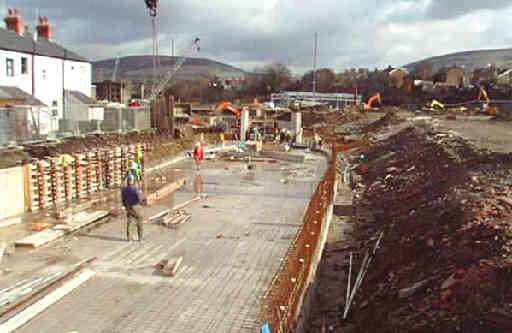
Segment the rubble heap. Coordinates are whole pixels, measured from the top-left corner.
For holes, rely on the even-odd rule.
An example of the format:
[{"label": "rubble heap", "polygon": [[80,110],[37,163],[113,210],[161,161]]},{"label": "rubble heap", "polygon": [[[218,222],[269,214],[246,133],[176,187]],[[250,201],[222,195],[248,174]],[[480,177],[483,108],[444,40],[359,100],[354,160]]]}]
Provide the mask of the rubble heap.
[{"label": "rubble heap", "polygon": [[[510,255],[512,242],[512,155],[493,153],[477,149],[459,137],[429,129],[421,129],[410,127],[387,139],[370,147],[364,152],[365,158],[358,163],[354,186],[355,193],[352,244],[341,248],[327,247],[325,255],[328,267],[323,267],[320,279],[336,278],[337,288],[332,288],[333,281],[320,281],[320,285],[332,284],[330,288],[320,288],[319,301],[322,306],[315,322],[319,325],[325,325],[326,317],[332,332],[512,332],[512,259]],[[352,304],[346,321],[341,320],[345,304],[344,291],[349,269],[349,253],[353,252],[352,282],[368,249],[373,250],[380,234],[383,236]],[[340,288],[339,296],[333,303],[332,290]]]}]

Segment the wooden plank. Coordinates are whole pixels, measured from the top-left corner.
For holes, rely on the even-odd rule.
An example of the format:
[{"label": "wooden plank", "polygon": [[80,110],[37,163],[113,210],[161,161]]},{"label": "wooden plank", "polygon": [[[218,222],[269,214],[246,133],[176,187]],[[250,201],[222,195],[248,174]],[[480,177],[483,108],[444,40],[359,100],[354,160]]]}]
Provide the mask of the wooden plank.
[{"label": "wooden plank", "polygon": [[67,234],[82,228],[109,214],[109,211],[97,211],[92,213],[82,212],[79,213],[74,216],[75,218],[68,223],[66,228],[62,228],[62,226],[56,226],[51,229],[46,229],[42,231],[24,238],[15,242],[15,246],[20,247],[38,247],[62,237]]},{"label": "wooden plank", "polygon": [[23,172],[24,178],[24,189],[25,211],[30,212],[32,209],[32,192],[35,190],[32,188],[31,175],[31,169],[28,164],[23,167],[24,174]]},{"label": "wooden plank", "polygon": [[1,228],[16,224],[20,224],[22,222],[22,218],[20,217],[16,217],[12,218],[6,219],[0,221],[0,228]]},{"label": "wooden plank", "polygon": [[65,235],[65,231],[61,230],[46,229],[44,230],[15,242],[15,247],[38,247],[45,244],[57,239]]},{"label": "wooden plank", "polygon": [[155,192],[148,195],[147,198],[148,205],[151,205],[157,201],[169,195],[177,190],[183,186],[184,186],[186,178],[184,176],[183,178],[168,184],[164,186]]},{"label": "wooden plank", "polygon": [[44,297],[40,300],[14,316],[2,324],[0,326],[0,332],[10,333],[17,329],[28,322],[36,316],[78,287],[96,274],[94,271],[89,270],[85,270],[74,278],[66,282],[59,288]]},{"label": "wooden plank", "polygon": [[173,207],[173,210],[177,210],[181,209],[186,206],[196,201],[198,201],[201,199],[198,197],[196,197],[192,199],[184,202]]}]

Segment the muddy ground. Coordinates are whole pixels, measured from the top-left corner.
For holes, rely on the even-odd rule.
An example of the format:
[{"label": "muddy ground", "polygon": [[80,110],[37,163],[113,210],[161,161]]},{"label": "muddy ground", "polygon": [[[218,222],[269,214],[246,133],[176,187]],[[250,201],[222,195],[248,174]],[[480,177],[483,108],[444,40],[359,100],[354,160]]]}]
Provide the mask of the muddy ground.
[{"label": "muddy ground", "polygon": [[[424,121],[395,122],[374,128],[381,140],[373,145],[347,155],[354,168],[352,187],[354,199],[350,212],[350,230],[331,238],[335,240],[327,243],[320,270],[314,308],[306,332],[512,332],[512,259],[510,255],[512,242],[512,154],[512,140],[508,135],[511,124],[484,119],[480,118],[451,121],[441,118]],[[350,268],[352,290],[361,267],[367,268],[351,302],[347,302],[346,291]],[[361,160],[354,157],[362,153],[366,156]],[[348,306],[348,314],[344,320],[343,315]],[[354,260],[350,266],[351,253]]]}]

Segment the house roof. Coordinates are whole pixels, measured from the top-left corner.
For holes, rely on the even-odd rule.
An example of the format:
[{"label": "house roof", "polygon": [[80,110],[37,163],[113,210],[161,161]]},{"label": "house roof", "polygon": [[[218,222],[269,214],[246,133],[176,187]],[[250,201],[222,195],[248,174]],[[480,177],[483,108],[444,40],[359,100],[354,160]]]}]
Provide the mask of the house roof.
[{"label": "house roof", "polygon": [[24,105],[39,106],[47,106],[42,102],[36,98],[32,95],[25,92],[18,87],[10,86],[0,86],[0,98],[7,99],[20,99],[24,100]]},{"label": "house roof", "polygon": [[69,100],[71,100],[75,102],[74,104],[78,104],[76,103],[89,105],[94,104],[98,104],[98,102],[97,101],[78,91],[72,90],[65,90],[65,97]]},{"label": "house roof", "polygon": [[0,49],[21,52],[38,55],[77,61],[88,62],[88,60],[69,50],[55,43],[44,38],[39,38],[35,42],[32,34],[27,33],[20,35],[13,31],[2,28],[0,28]]}]

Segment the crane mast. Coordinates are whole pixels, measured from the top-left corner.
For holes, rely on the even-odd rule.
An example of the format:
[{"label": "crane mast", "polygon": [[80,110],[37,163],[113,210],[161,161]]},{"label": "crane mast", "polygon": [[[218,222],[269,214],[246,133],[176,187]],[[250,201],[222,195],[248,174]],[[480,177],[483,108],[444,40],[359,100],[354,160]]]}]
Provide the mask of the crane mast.
[{"label": "crane mast", "polygon": [[150,100],[154,100],[165,87],[167,84],[179,70],[186,60],[187,54],[194,50],[199,51],[199,38],[197,38],[185,49],[183,53],[174,64],[171,69],[167,72],[159,82],[157,82],[158,67],[158,49],[157,26],[156,18],[158,13],[158,0],[144,0],[152,21],[153,33],[153,86]]},{"label": "crane mast", "polygon": [[158,0],[144,0],[147,8],[149,11],[149,16],[151,17],[152,25],[152,30],[153,36],[152,34],[153,46],[152,52],[153,60],[153,88],[157,79],[157,65],[158,49],[157,28],[157,24],[158,4]]}]

